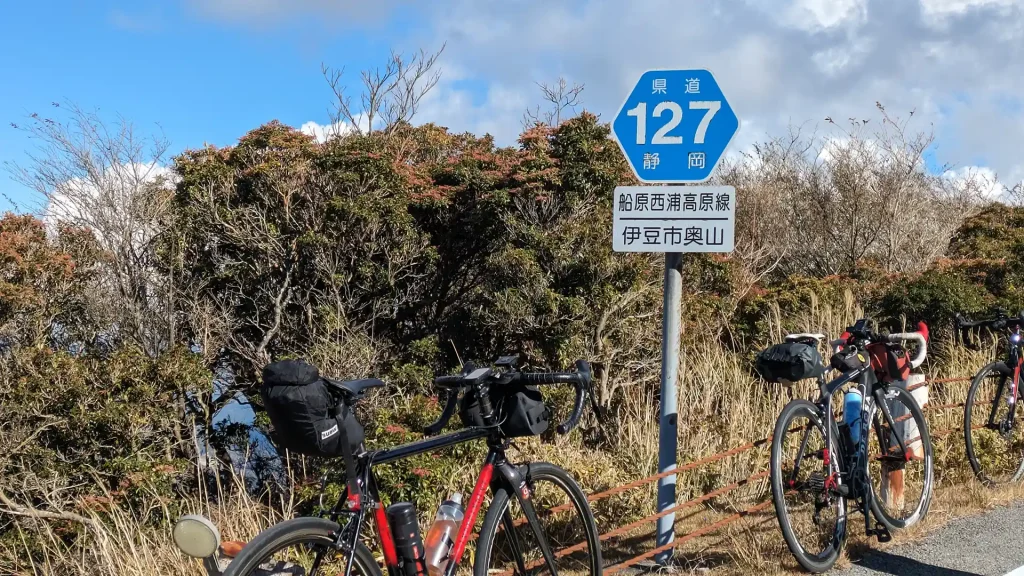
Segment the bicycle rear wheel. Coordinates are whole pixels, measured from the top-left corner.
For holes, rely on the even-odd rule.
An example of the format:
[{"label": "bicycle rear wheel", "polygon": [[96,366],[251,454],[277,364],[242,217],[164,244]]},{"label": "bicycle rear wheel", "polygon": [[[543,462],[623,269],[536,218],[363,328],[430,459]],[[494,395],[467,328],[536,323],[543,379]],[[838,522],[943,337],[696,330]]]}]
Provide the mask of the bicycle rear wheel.
[{"label": "bicycle rear wheel", "polygon": [[[559,576],[600,576],[602,572],[602,560],[599,536],[593,515],[583,491],[566,471],[550,463],[531,463],[519,467],[528,487],[547,542],[555,557],[555,569]],[[474,566],[474,576],[528,576],[550,573],[542,555],[537,540],[516,499],[503,487],[496,491],[485,516],[480,535]]]},{"label": "bicycle rear wheel", "polygon": [[[223,576],[262,576],[284,574],[300,574],[304,576],[328,576],[343,575],[348,557],[334,546],[335,535],[340,526],[336,523],[322,518],[301,517],[279,523],[263,531],[245,546],[240,553],[229,565]],[[380,568],[365,545],[358,543],[353,558],[351,576],[381,576]]]},{"label": "bicycle rear wheel", "polygon": [[[930,502],[933,486],[933,460],[932,445],[926,420],[920,407],[910,392],[901,387],[891,386],[883,390],[884,408],[876,402],[872,403],[869,415],[872,427],[868,437],[868,475],[872,489],[871,508],[875,516],[890,530],[905,528],[916,523],[926,516]],[[896,434],[900,435],[907,452],[902,452]]]},{"label": "bicycle rear wheel", "polygon": [[[798,399],[787,404],[777,420],[772,440],[770,474],[774,506],[786,544],[800,565],[810,572],[820,573],[829,570],[836,561],[844,544],[846,535],[846,501],[837,492],[842,480],[838,463],[842,455],[835,447],[838,434],[834,421],[825,417],[816,405],[806,400]],[[832,427],[833,445],[826,451],[826,425]],[[829,464],[825,464],[825,454],[829,455]]]},{"label": "bicycle rear wheel", "polygon": [[993,362],[983,368],[973,379],[966,401],[964,427],[966,450],[969,462],[977,478],[988,487],[1020,480],[1024,473],[1024,428],[1015,416],[1014,425],[1010,425],[1008,419],[1012,386],[1012,372],[1001,362]]}]

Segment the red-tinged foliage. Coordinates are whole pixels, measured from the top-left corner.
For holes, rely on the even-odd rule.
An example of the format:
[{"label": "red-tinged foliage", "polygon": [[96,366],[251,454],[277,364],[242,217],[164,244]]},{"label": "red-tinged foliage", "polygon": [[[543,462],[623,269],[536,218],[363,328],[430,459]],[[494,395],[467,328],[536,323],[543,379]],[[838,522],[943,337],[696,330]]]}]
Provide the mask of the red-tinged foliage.
[{"label": "red-tinged foliage", "polygon": [[88,286],[99,253],[92,234],[86,231],[62,226],[54,237],[50,238],[42,221],[32,216],[7,214],[0,218],[0,336],[10,340],[25,343],[39,343],[48,338],[50,327],[59,322],[65,331],[76,333],[89,329],[82,313],[86,306]]},{"label": "red-tinged foliage", "polygon": [[[184,250],[178,257],[176,278],[196,287],[194,295],[238,319],[224,341],[255,343],[262,341],[275,315],[276,290],[290,266],[290,299],[275,337],[268,341],[270,355],[303,352],[331,339],[338,315],[351,327],[373,327],[374,338],[388,350],[379,356],[380,368],[391,370],[413,360],[406,350],[420,341],[452,342],[454,346],[436,346],[415,361],[438,370],[453,365],[456,349],[472,358],[487,358],[505,350],[517,350],[545,365],[560,365],[585,353],[589,342],[576,337],[622,294],[659,273],[648,255],[613,255],[609,235],[611,190],[630,176],[617,147],[607,145],[610,129],[586,113],[555,128],[538,126],[525,131],[516,147],[496,148],[492,137],[452,133],[436,125],[400,126],[392,134],[351,135],[320,144],[276,122],[255,130],[226,152],[189,151],[178,157],[177,225],[174,244]],[[238,374],[245,375],[242,358],[234,359]],[[333,295],[344,289],[342,311]],[[642,298],[634,306],[651,305]]]}]

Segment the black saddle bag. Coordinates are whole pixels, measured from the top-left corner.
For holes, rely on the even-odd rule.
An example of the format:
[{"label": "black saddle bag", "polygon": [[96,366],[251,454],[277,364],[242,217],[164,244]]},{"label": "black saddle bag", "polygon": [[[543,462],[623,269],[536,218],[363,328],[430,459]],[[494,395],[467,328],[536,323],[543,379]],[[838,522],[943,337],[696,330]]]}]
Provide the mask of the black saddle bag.
[{"label": "black saddle bag", "polygon": [[263,370],[263,383],[261,389],[261,396],[274,429],[274,438],[281,446],[298,453],[311,456],[332,457],[345,456],[343,449],[347,445],[353,454],[357,453],[364,440],[364,430],[351,408],[339,397],[332,393],[320,375],[316,367],[299,360],[285,360],[268,364]]}]

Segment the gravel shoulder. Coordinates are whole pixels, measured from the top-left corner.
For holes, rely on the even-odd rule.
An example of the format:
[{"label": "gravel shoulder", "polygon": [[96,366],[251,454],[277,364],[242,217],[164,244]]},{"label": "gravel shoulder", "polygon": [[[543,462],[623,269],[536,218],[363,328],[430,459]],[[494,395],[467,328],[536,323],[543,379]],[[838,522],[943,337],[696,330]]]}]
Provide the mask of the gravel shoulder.
[{"label": "gravel shoulder", "polygon": [[849,569],[833,572],[840,576],[896,575],[901,576],[1002,576],[1024,564],[1024,503],[1019,502],[978,515],[954,520],[917,542],[904,544],[889,549],[868,552]]}]

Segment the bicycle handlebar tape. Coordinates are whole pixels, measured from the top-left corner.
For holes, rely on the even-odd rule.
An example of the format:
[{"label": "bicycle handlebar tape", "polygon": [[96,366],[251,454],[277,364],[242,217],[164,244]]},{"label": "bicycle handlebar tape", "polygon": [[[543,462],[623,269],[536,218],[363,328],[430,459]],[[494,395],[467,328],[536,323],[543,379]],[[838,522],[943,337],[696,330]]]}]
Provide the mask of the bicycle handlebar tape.
[{"label": "bicycle handlebar tape", "polygon": [[447,393],[447,398],[445,406],[441,415],[437,421],[430,425],[424,427],[424,434],[429,435],[435,434],[444,428],[456,411],[458,395],[458,390],[449,390]]},{"label": "bicycle handlebar tape", "polygon": [[556,430],[560,434],[565,434],[576,427],[581,417],[585,399],[585,390],[583,385],[578,380],[575,384],[575,398],[573,411],[568,421],[559,425]]},{"label": "bicycle handlebar tape", "polygon": [[405,576],[428,576],[427,567],[425,559],[425,551],[419,527],[417,515],[414,504],[407,502],[399,502],[388,507],[386,513],[393,534],[397,555],[401,563],[400,572]]},{"label": "bicycle handlebar tape", "polygon": [[919,332],[889,334],[888,340],[892,342],[899,342],[909,340],[917,341],[918,347],[917,354],[910,361],[911,367],[915,369],[921,365],[926,357],[927,353],[927,328],[923,323],[919,323]]},{"label": "bicycle handlebar tape", "polygon": [[565,376],[557,373],[519,373],[519,380],[527,384],[553,384],[565,381],[559,379],[558,376]]},{"label": "bicycle handlebar tape", "polygon": [[452,386],[466,383],[465,382],[465,375],[448,375],[446,376],[439,376],[434,379],[434,384],[441,386]]}]

